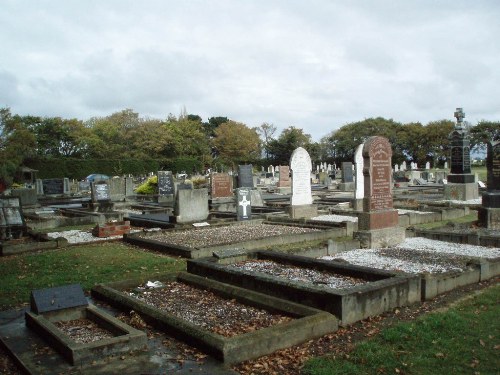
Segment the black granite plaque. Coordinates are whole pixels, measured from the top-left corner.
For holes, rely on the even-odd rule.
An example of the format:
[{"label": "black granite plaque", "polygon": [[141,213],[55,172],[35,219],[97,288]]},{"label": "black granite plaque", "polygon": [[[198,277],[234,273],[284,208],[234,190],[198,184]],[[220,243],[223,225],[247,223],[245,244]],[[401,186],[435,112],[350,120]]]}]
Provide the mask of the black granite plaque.
[{"label": "black granite plaque", "polygon": [[31,311],[38,314],[42,314],[48,312],[77,307],[87,306],[88,302],[84,294],[82,287],[78,284],[74,284],[63,286],[32,291],[30,297]]},{"label": "black granite plaque", "polygon": [[470,142],[466,132],[462,130],[454,130],[450,135],[451,157],[450,174],[471,174],[470,157]]},{"label": "black granite plaque", "polygon": [[237,211],[237,220],[247,220],[251,219],[251,197],[250,188],[237,188],[237,198],[238,202]]},{"label": "black granite plaque", "polygon": [[487,191],[500,191],[500,140],[495,142],[489,142],[487,152]]},{"label": "black granite plaque", "polygon": [[344,183],[348,183],[353,182],[353,179],[352,162],[342,162],[342,168],[341,166],[342,176],[342,182]]},{"label": "black granite plaque", "polygon": [[110,194],[109,185],[106,183],[93,183],[92,186],[94,197],[94,201],[108,201],[112,198],[110,198]]},{"label": "black granite plaque", "polygon": [[43,193],[46,195],[60,195],[64,194],[64,179],[58,178],[54,179],[43,179],[42,181],[43,189]]},{"label": "black granite plaque", "polygon": [[173,195],[175,192],[173,176],[171,171],[158,171],[158,191],[160,196],[171,195]]},{"label": "black granite plaque", "polygon": [[252,169],[252,165],[239,165],[238,168],[238,187],[245,187],[252,188],[254,187]]}]

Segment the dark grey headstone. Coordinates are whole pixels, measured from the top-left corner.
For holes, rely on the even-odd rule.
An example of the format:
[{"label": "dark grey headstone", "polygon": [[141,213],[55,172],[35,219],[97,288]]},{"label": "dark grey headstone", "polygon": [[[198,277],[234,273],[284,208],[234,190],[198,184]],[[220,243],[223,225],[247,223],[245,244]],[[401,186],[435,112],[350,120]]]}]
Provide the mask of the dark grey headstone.
[{"label": "dark grey headstone", "polygon": [[252,170],[252,165],[239,165],[238,168],[238,187],[244,187],[253,188],[254,186]]},{"label": "dark grey headstone", "polygon": [[106,183],[93,183],[91,184],[92,192],[92,200],[95,201],[108,201],[111,199],[109,185]]},{"label": "dark grey headstone", "polygon": [[43,179],[42,181],[43,189],[43,193],[46,195],[60,195],[64,194],[65,189],[64,186],[64,179],[60,178],[57,178],[53,179]]},{"label": "dark grey headstone", "polygon": [[487,187],[488,191],[496,191],[500,190],[500,140],[495,142],[489,142],[487,152]]},{"label": "dark grey headstone", "polygon": [[353,166],[352,162],[342,162],[342,170],[341,168],[342,174],[342,182],[345,183],[353,182],[353,172],[352,168]]},{"label": "dark grey headstone", "polygon": [[171,195],[175,194],[175,188],[174,183],[173,176],[171,171],[158,171],[158,191],[160,196]]},{"label": "dark grey headstone", "polygon": [[236,188],[237,194],[237,200],[238,204],[237,209],[237,220],[247,220],[251,219],[251,189],[247,188]]},{"label": "dark grey headstone", "polygon": [[82,287],[78,284],[73,284],[64,286],[37,290],[32,291],[30,297],[31,311],[38,314],[65,309],[78,307],[87,306],[88,302],[84,294]]}]

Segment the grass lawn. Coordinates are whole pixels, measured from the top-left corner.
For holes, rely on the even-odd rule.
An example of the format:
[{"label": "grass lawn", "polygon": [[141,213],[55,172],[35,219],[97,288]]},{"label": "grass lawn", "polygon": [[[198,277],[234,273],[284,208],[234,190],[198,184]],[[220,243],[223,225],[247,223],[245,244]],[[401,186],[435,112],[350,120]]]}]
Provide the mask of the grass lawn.
[{"label": "grass lawn", "polygon": [[469,212],[473,212],[468,215],[450,220],[426,223],[414,225],[414,227],[415,227],[419,229],[433,229],[446,226],[447,224],[451,222],[456,223],[468,223],[473,224],[471,223],[478,221],[477,212],[472,210]]},{"label": "grass lawn", "polygon": [[478,173],[478,177],[480,181],[486,182],[487,178],[487,171],[486,166],[471,166],[471,173],[474,174]]},{"label": "grass lawn", "polygon": [[374,338],[358,344],[352,352],[342,358],[326,357],[314,358],[307,362],[303,369],[303,374],[312,375],[415,374],[500,374],[500,285],[498,284],[465,300],[444,312],[431,313],[412,322],[400,323],[383,331]]},{"label": "grass lawn", "polygon": [[0,310],[5,310],[29,302],[29,297],[31,290],[76,283],[81,284],[85,291],[89,291],[93,284],[146,275],[152,275],[163,272],[185,270],[187,261],[142,250],[120,242],[107,242],[105,243],[94,243],[32,254],[25,254],[0,258],[0,278],[1,282],[0,303]]}]

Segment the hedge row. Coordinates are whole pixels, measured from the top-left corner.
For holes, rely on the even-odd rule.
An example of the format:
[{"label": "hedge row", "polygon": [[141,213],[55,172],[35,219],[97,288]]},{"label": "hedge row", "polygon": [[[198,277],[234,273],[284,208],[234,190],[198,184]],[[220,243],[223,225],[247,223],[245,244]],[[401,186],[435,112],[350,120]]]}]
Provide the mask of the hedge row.
[{"label": "hedge row", "polygon": [[145,175],[151,172],[155,172],[159,170],[169,170],[174,173],[185,172],[187,173],[202,172],[202,163],[194,158],[160,159],[141,160],[137,159],[89,159],[85,160],[79,159],[60,159],[48,158],[46,159],[37,159],[25,160],[24,166],[37,170],[37,178],[57,178],[66,177],[72,179],[83,179],[90,174],[97,173],[113,176],[118,175],[118,176],[130,174],[136,176]]}]

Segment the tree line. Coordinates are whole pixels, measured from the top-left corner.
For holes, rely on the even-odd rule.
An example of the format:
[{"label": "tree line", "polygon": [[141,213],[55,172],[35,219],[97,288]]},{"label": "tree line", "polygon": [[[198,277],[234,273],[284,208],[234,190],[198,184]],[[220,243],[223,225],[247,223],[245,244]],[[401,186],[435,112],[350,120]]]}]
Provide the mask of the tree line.
[{"label": "tree line", "polygon": [[[163,159],[194,158],[205,168],[226,169],[233,168],[238,164],[249,163],[260,165],[287,165],[292,151],[299,146],[306,148],[314,162],[338,163],[352,160],[356,147],[371,135],[387,136],[392,146],[394,163],[400,163],[404,160],[421,164],[430,161],[433,166],[442,165],[448,156],[449,146],[447,137],[455,124],[449,120],[434,121],[424,125],[418,122],[405,124],[379,117],[346,124],[322,137],[319,142],[314,142],[310,134],[295,126],[286,127],[278,136],[276,125],[264,123],[257,127],[251,127],[223,116],[212,117],[205,121],[198,115],[187,114],[185,110],[178,116],[168,115],[166,119],[143,117],[129,108],[103,117],[93,117],[87,120],[12,114],[9,108],[0,108],[0,179],[10,182],[17,168],[30,160],[44,160],[69,158],[84,159]],[[473,126],[469,125],[472,148],[480,149],[490,140],[500,140],[500,122],[482,121]]]}]

